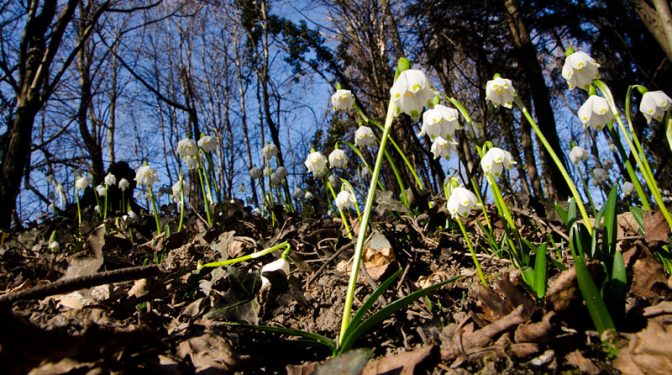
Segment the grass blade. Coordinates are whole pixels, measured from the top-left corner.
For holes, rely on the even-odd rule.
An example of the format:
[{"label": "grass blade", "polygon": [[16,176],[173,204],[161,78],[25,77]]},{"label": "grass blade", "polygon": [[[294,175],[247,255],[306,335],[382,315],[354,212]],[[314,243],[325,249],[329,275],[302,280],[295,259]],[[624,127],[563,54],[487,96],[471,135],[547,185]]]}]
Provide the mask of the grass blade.
[{"label": "grass blade", "polygon": [[290,328],[264,325],[254,325],[232,322],[222,322],[224,325],[244,328],[266,332],[283,334],[283,335],[300,337],[303,342],[318,344],[325,346],[334,352],[336,348],[336,343],[332,340],[325,336],[313,333]]},{"label": "grass blade", "polygon": [[611,190],[604,208],[603,218],[604,218],[603,226],[604,236],[602,239],[602,247],[603,249],[602,260],[609,255],[613,255],[616,248],[617,222],[616,207],[618,200],[617,186],[615,184]]},{"label": "grass blade", "polygon": [[542,299],[545,295],[547,281],[546,256],[547,245],[545,243],[538,246],[536,252],[535,260],[534,279],[534,290],[536,294],[537,298]]}]

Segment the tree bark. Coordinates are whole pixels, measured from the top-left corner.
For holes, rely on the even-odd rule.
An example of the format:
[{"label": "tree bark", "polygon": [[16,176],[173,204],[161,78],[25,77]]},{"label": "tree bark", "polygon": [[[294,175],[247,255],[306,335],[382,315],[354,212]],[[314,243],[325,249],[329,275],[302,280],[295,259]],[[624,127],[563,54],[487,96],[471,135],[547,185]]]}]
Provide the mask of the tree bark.
[{"label": "tree bark", "polygon": [[[508,18],[508,24],[516,51],[518,62],[524,70],[528,80],[534,106],[534,113],[538,120],[538,126],[559,158],[564,165],[564,154],[561,148],[551,105],[549,92],[546,86],[542,70],[525,24],[520,13],[519,5],[517,0],[504,0],[504,4]],[[540,146],[540,152],[543,156],[547,166],[546,187],[550,196],[560,200],[565,200],[570,194],[569,186],[565,182],[560,171],[548,153]]]},{"label": "tree bark", "polygon": [[653,7],[644,0],[633,1],[633,6],[635,11],[638,15],[645,26],[653,36],[667,56],[670,61],[672,61],[672,13],[669,4],[666,0],[653,0]]}]

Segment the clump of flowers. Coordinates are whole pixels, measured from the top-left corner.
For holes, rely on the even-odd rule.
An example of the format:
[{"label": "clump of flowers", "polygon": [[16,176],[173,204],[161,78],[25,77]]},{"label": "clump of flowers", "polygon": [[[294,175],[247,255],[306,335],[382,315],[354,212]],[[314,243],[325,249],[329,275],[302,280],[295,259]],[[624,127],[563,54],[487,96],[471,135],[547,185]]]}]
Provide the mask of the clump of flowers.
[{"label": "clump of flowers", "polygon": [[426,135],[433,141],[438,137],[449,139],[453,138],[456,130],[460,129],[458,118],[459,113],[456,109],[437,104],[433,108],[428,110],[423,113],[423,123],[419,136]]},{"label": "clump of flowers", "polygon": [[143,165],[137,170],[135,180],[139,185],[146,185],[148,190],[150,200],[153,208],[157,230],[157,234],[161,236],[161,228],[158,215],[158,212],[152,189],[152,185],[158,181],[158,174],[154,169],[147,165]]},{"label": "clump of flowers", "polygon": [[653,119],[661,122],[665,114],[669,109],[672,102],[672,99],[662,91],[650,91],[643,94],[639,108],[649,123]]}]

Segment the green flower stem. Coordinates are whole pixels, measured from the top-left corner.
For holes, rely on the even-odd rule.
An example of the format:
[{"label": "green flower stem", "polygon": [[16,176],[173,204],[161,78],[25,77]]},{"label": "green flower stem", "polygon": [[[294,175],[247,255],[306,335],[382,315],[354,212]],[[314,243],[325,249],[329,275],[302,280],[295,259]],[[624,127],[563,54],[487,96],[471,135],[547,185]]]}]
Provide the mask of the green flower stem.
[{"label": "green flower stem", "polygon": [[157,236],[161,236],[162,232],[158,214],[158,211],[156,203],[151,185],[148,185],[148,188],[150,199],[154,213],[154,216],[157,229]]},{"label": "green flower stem", "polygon": [[122,199],[121,204],[121,213],[123,214],[126,207],[125,197],[125,193],[124,190],[121,190]]},{"label": "green flower stem", "polygon": [[210,201],[206,192],[206,189],[204,181],[204,177],[201,169],[199,166],[198,171],[198,175],[199,177],[201,190],[204,201],[204,206],[206,214],[207,221],[209,227],[212,227],[212,219],[210,213]]},{"label": "green flower stem", "polygon": [[214,186],[215,192],[217,199],[218,204],[222,204],[222,195],[221,190],[218,183],[216,183],[216,180],[215,175],[213,171],[215,170],[214,166],[214,162],[211,153],[206,153],[204,150],[203,152],[205,155],[208,165],[208,169],[209,173],[207,173],[208,177],[212,180],[212,186]]},{"label": "green flower stem", "polygon": [[635,160],[648,186],[652,193],[657,204],[670,228],[672,229],[672,218],[663,200],[654,177],[646,167],[644,161],[646,158],[642,159],[636,147],[633,143],[633,141],[622,120],[614,102],[613,96],[608,86],[599,80],[595,80],[594,83],[597,88],[604,94],[615,117],[620,129],[623,134]]},{"label": "green flower stem", "polygon": [[[353,237],[352,233],[348,224],[348,223],[347,219],[345,215],[338,205],[336,205],[338,211],[340,215],[345,229],[349,239],[352,239]],[[335,205],[336,198],[336,194],[331,183],[330,183],[328,177],[326,180],[326,184],[333,198],[334,203]]]},{"label": "green flower stem", "polygon": [[395,164],[392,158],[387,150],[384,150],[384,155],[388,162],[392,170],[400,189],[401,195],[401,200],[404,206],[408,207],[409,205],[408,199],[406,193],[406,191],[403,180],[400,173]]},{"label": "green flower stem", "polygon": [[185,202],[184,195],[184,186],[182,186],[182,190],[180,194],[180,216],[177,230],[178,234],[181,230],[183,225]]},{"label": "green flower stem", "polygon": [[[388,138],[390,142],[398,153],[407,167],[409,171],[412,175],[419,189],[424,190],[424,187],[420,179],[415,170],[415,169],[401,149],[398,145],[394,140],[391,135],[388,134]],[[374,120],[368,118],[358,106],[355,106],[357,112],[361,116],[365,123],[373,125],[384,131],[384,127],[378,122]]]},{"label": "green flower stem", "polygon": [[[497,183],[492,174],[486,172],[486,178],[492,190],[494,199],[500,215],[504,216],[508,228],[507,233],[511,231],[516,238],[520,238],[520,235],[510,212],[503,199],[503,197]],[[520,267],[520,263],[519,260],[520,254],[516,248],[514,241],[510,236],[507,236],[507,241],[511,249],[516,266]]]},{"label": "green flower stem", "polygon": [[597,213],[596,207],[593,200],[586,180],[583,175],[582,171],[577,167],[577,169],[581,182],[592,210],[594,215]]},{"label": "green flower stem", "polygon": [[105,193],[106,191],[104,202],[103,220],[106,220],[107,216],[108,206],[108,188],[106,184],[105,186]]},{"label": "green flower stem", "polygon": [[455,219],[457,222],[463,234],[466,243],[468,247],[475,265],[477,270],[477,273],[481,282],[482,282],[483,286],[488,287],[487,283],[478,259],[465,227],[461,220],[461,219],[458,215]]},{"label": "green flower stem", "polygon": [[563,164],[539,128],[535,120],[531,116],[519,97],[515,95],[514,101],[534,130],[538,138],[544,146],[546,150],[555,163],[569,187],[576,202],[583,219],[586,227],[591,236],[593,232],[593,228],[590,219],[584,206],[580,195]]},{"label": "green flower stem", "polygon": [[75,196],[77,205],[78,219],[78,225],[81,226],[82,222],[82,217],[81,213],[80,202],[78,193],[78,189],[75,189]]},{"label": "green flower stem", "polygon": [[[357,146],[349,142],[345,141],[339,141],[336,145],[342,144],[346,145],[348,147],[359,157],[361,161],[368,170],[371,171],[370,165],[367,162],[362,153],[358,148]],[[380,181],[379,179],[377,182],[378,183],[378,187],[382,190],[384,190],[384,187]]]},{"label": "green flower stem", "polygon": [[342,178],[341,177],[341,182],[352,195],[355,200],[355,208],[359,219],[361,220],[361,213],[359,208],[359,204],[354,190],[351,184],[346,180]]},{"label": "green flower stem", "polygon": [[650,206],[647,195],[646,195],[627,155],[620,140],[616,131],[613,126],[609,125],[608,130],[609,137],[611,138],[611,143],[615,145],[624,163],[627,172],[629,177],[632,182],[645,210],[650,210]]},{"label": "green flower stem", "polygon": [[[473,190],[476,196],[480,206],[485,218],[488,229],[492,234],[493,228],[488,213],[487,215],[487,210],[482,197],[479,186],[476,183],[475,179],[472,177],[470,181]],[[446,196],[446,200],[448,200],[449,196],[447,189],[444,189],[444,195]]]},{"label": "green flower stem", "polygon": [[204,264],[198,263],[197,267],[196,272],[200,272],[204,268],[214,268],[219,267],[226,266],[249,260],[258,258],[271,253],[278,250],[284,249],[284,251],[280,258],[286,259],[287,255],[290,251],[291,247],[288,242],[283,242],[272,247],[239,257],[222,261],[212,262]]},{"label": "green flower stem", "polygon": [[396,107],[393,102],[389,102],[383,133],[371,178],[370,187],[368,192],[357,241],[353,258],[352,268],[345,300],[339,339],[339,345],[343,343],[345,333],[349,325],[351,317],[352,307],[364,245],[367,235],[367,231],[373,205],[375,198],[377,184],[385,152],[384,152],[388,137],[395,117]]}]

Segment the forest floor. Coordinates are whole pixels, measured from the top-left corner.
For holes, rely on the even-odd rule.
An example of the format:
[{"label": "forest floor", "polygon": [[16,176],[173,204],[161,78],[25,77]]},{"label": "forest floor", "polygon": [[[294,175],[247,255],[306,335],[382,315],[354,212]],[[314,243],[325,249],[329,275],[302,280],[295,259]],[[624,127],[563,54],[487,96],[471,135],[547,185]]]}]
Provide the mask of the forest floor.
[{"label": "forest floor", "polygon": [[[136,373],[287,373],[291,374],[536,373],[639,374],[672,373],[672,279],[668,279],[653,253],[669,240],[668,228],[656,213],[645,217],[646,235],[641,235],[627,213],[619,216],[618,250],[623,253],[629,277],[625,321],[618,322],[619,332],[601,340],[584,305],[568,251],[567,232],[560,222],[540,218],[525,207],[516,209],[521,231],[530,241],[553,239],[559,250],[552,250],[547,295],[542,301],[534,297],[508,259],[489,255],[486,241],[473,218],[467,223],[490,287],[482,287],[460,230],[444,229],[447,217],[442,204],[418,216],[392,205],[376,212],[356,293],[355,308],[389,275],[401,267],[403,275],[377,300],[374,311],[422,287],[457,276],[457,280],[401,310],[361,337],[352,350],[334,358],[329,349],[291,337],[226,322],[290,327],[334,338],[338,336],[354,242],[346,237],[339,220],[280,216],[275,227],[234,204],[218,214],[217,224],[209,230],[196,215],[188,215],[182,232],[151,238],[153,218],[145,215],[132,227],[133,241],[120,218],[85,221],[79,229],[75,218],[53,217],[43,223],[1,236],[0,257],[0,372],[7,374]],[[197,264],[235,257],[285,242],[291,244],[289,277],[275,276],[269,292],[259,293],[260,266],[278,258],[279,252],[226,268],[208,268],[195,273]],[[55,230],[61,250],[49,251],[49,238]],[[176,223],[176,217],[166,214],[165,222]],[[596,280],[599,286],[599,270],[593,267]]]}]

